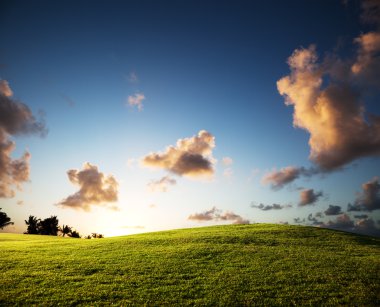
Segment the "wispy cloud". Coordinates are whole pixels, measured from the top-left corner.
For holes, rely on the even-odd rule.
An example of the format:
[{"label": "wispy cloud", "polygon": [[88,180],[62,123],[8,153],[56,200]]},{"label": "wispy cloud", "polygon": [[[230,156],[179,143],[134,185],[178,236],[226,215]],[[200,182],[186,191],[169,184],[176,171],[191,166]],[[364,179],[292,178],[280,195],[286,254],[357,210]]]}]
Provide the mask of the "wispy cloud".
[{"label": "wispy cloud", "polygon": [[274,190],[278,190],[282,188],[286,185],[291,183],[295,180],[302,176],[309,177],[313,175],[318,173],[318,170],[311,168],[307,169],[303,167],[289,166],[277,170],[275,169],[270,172],[265,174],[262,179],[262,183],[266,184],[270,184],[271,188]]},{"label": "wispy cloud", "polygon": [[29,152],[25,152],[19,159],[12,159],[11,155],[15,148],[15,142],[10,140],[10,137],[19,135],[38,134],[42,136],[46,135],[47,131],[43,120],[37,120],[27,106],[21,102],[13,99],[13,92],[6,80],[0,80],[0,198],[11,198],[15,196],[15,188],[21,189],[21,184],[29,180],[30,171],[29,162],[31,155]]},{"label": "wispy cloud", "polygon": [[144,94],[142,93],[136,93],[133,95],[129,95],[127,101],[129,106],[132,107],[137,107],[138,110],[141,111],[143,110],[143,102],[145,99],[146,98]]},{"label": "wispy cloud", "polygon": [[65,208],[70,208],[79,210],[90,211],[92,206],[102,206],[112,210],[118,210],[118,206],[107,204],[118,201],[118,184],[116,180],[112,175],[106,176],[101,172],[99,172],[97,166],[91,164],[87,162],[83,166],[82,170],[71,169],[67,173],[69,180],[74,184],[80,187],[79,191],[74,194],[69,196],[56,205]]},{"label": "wispy cloud", "polygon": [[300,192],[300,199],[299,206],[303,206],[315,204],[317,202],[319,198],[323,196],[323,192],[322,191],[316,192],[314,192],[314,189],[305,189],[301,191]]},{"label": "wispy cloud", "polygon": [[169,176],[165,176],[158,180],[152,180],[149,184],[148,182],[148,186],[152,192],[158,191],[161,192],[167,192],[169,186],[172,186],[176,184],[176,180],[172,178]]},{"label": "wispy cloud", "polygon": [[275,204],[269,205],[265,205],[261,203],[258,205],[256,205],[253,203],[250,205],[252,209],[253,208],[259,209],[263,211],[276,210],[281,210],[286,208],[290,208],[293,206],[289,204],[287,205],[282,205],[274,203]]},{"label": "wispy cloud", "polygon": [[142,158],[142,165],[149,167],[152,167],[164,169],[174,174],[181,176],[199,177],[204,176],[210,176],[214,174],[214,166],[215,160],[212,156],[212,151],[215,146],[215,139],[213,135],[205,130],[201,130],[197,135],[190,138],[180,139],[177,141],[176,146],[168,146],[164,152],[152,153]]},{"label": "wispy cloud", "polygon": [[205,211],[201,213],[196,213],[189,216],[188,219],[191,220],[200,222],[207,221],[232,221],[233,224],[249,224],[249,220],[243,218],[239,215],[229,211],[222,212],[222,210],[218,209],[214,206],[212,209]]}]

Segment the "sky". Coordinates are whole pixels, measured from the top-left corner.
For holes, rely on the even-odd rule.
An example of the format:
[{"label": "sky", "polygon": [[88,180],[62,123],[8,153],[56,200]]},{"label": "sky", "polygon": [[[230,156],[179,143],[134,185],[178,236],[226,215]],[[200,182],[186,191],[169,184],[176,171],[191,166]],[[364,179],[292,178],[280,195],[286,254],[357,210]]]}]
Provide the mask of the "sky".
[{"label": "sky", "polygon": [[94,232],[112,236],[154,231],[221,224],[272,223],[311,225],[380,236],[380,4],[378,0],[209,1],[5,1],[0,6],[0,206],[15,223],[1,231],[23,233],[26,229],[25,221],[31,214],[41,219],[56,215],[61,224],[68,224],[84,235]]}]

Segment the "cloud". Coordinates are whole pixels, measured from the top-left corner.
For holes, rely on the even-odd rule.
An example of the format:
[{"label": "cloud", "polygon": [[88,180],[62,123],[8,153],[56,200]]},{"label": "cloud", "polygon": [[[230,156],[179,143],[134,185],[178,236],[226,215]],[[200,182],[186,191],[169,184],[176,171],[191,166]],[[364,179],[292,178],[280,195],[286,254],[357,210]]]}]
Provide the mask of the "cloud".
[{"label": "cloud", "polygon": [[[285,104],[294,106],[293,126],[304,129],[309,133],[310,159],[325,171],[335,170],[361,157],[374,156],[380,155],[380,117],[367,112],[364,106],[363,100],[369,87],[380,87],[380,59],[378,55],[380,48],[380,32],[371,32],[358,36],[354,41],[358,47],[356,57],[352,60],[343,60],[336,56],[329,56],[319,64],[316,48],[313,44],[307,49],[302,48],[295,50],[288,60],[291,73],[277,81],[278,92],[285,97]],[[368,1],[366,5],[374,2]]]},{"label": "cloud", "polygon": [[361,20],[366,23],[370,24],[374,24],[380,26],[380,2],[377,0],[363,0],[361,3],[362,9]]},{"label": "cloud", "polygon": [[145,95],[142,93],[136,93],[136,94],[128,96],[128,104],[130,107],[134,107],[136,106],[139,111],[142,111],[143,109],[143,100],[145,100]]},{"label": "cloud", "polygon": [[128,75],[127,80],[131,83],[137,83],[139,82],[139,78],[138,78],[136,73],[134,72],[132,72]]},{"label": "cloud", "polygon": [[315,193],[313,189],[307,189],[300,191],[300,199],[299,206],[303,206],[310,205],[314,204],[322,195],[323,197],[323,193],[322,191],[316,192]]},{"label": "cloud", "polygon": [[229,157],[223,157],[222,162],[223,166],[227,167],[232,165],[233,163],[233,159]]},{"label": "cloud", "polygon": [[305,223],[305,219],[304,218],[302,219],[299,217],[293,219],[295,223],[300,224],[301,223]]},{"label": "cloud", "polygon": [[331,221],[330,221],[326,224],[322,225],[329,228],[333,228],[338,229],[352,231],[354,227],[354,223],[346,213],[339,215],[335,220]]},{"label": "cloud", "polygon": [[262,181],[265,184],[270,184],[273,190],[278,190],[282,188],[286,185],[289,184],[301,176],[309,177],[319,172],[313,168],[307,169],[303,167],[288,166],[283,168],[278,171],[276,169],[268,173],[263,176]]},{"label": "cloud", "polygon": [[337,215],[342,214],[341,207],[339,206],[329,205],[328,209],[324,211],[324,212],[326,216]]},{"label": "cloud", "polygon": [[121,226],[121,228],[126,229],[143,229],[147,228],[144,226],[138,225],[136,226]]},{"label": "cloud", "polygon": [[234,213],[230,211],[223,212],[215,207],[213,207],[213,208],[207,211],[205,211],[201,213],[196,213],[189,216],[188,219],[191,220],[200,222],[207,221],[232,221],[232,224],[249,224],[249,220],[245,219],[244,220],[241,216]]},{"label": "cloud", "polygon": [[34,116],[29,108],[23,103],[12,98],[13,94],[8,82],[5,80],[0,80],[0,198],[11,198],[15,196],[15,188],[20,190],[22,183],[29,180],[30,171],[29,162],[31,155],[29,152],[25,152],[19,159],[12,159],[11,155],[15,148],[16,144],[10,138],[14,136],[33,134],[38,134],[42,136],[46,135],[47,131],[43,120],[37,120]]},{"label": "cloud", "polygon": [[354,205],[348,204],[348,211],[371,211],[380,209],[380,186],[378,177],[374,177],[373,179],[363,184],[362,185],[362,191],[355,200]]},{"label": "cloud", "polygon": [[313,223],[310,224],[316,226],[318,226],[323,225],[324,223],[318,220],[316,215],[315,217],[314,215],[314,218],[312,213],[310,213],[307,218],[308,221]]},{"label": "cloud", "polygon": [[154,192],[154,191],[167,192],[169,184],[170,185],[175,185],[177,181],[169,176],[165,176],[160,179],[155,181],[151,181],[148,185],[149,188]]},{"label": "cloud", "polygon": [[226,168],[225,170],[224,168],[223,175],[225,178],[231,178],[233,175],[233,169],[231,168]]},{"label": "cloud", "polygon": [[83,165],[83,170],[78,170],[72,169],[67,172],[70,181],[74,184],[80,186],[79,191],[74,194],[69,196],[56,205],[65,208],[70,208],[79,210],[90,211],[92,206],[103,206],[112,210],[118,210],[118,207],[114,205],[109,205],[106,203],[115,202],[118,200],[118,184],[116,180],[112,175],[106,176],[103,173],[99,172],[97,166],[91,164],[87,162]]},{"label": "cloud", "polygon": [[293,206],[291,205],[282,205],[274,203],[275,204],[269,205],[265,205],[261,203],[258,205],[252,204],[250,205],[252,209],[253,208],[259,209],[263,211],[276,210],[281,210],[286,208],[290,208]]},{"label": "cloud", "polygon": [[205,130],[201,130],[197,135],[190,138],[180,139],[177,141],[176,146],[168,146],[164,152],[152,153],[142,158],[142,165],[149,167],[152,167],[164,169],[174,174],[181,176],[197,177],[202,176],[212,176],[214,173],[214,166],[215,160],[212,156],[212,151],[215,146],[215,140],[214,136]]},{"label": "cloud", "polygon": [[359,219],[367,219],[368,217],[368,215],[366,214],[362,214],[358,215],[354,215],[354,218]]}]

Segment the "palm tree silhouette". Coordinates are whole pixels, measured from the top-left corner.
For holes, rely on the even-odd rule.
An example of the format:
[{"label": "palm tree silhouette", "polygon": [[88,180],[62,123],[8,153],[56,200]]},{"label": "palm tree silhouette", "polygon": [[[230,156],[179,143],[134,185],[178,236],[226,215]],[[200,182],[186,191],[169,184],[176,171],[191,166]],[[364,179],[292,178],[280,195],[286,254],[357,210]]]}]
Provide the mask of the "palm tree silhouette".
[{"label": "palm tree silhouette", "polygon": [[67,225],[63,225],[62,227],[59,227],[59,231],[61,232],[63,237],[66,235],[69,235],[72,231],[72,227],[71,227]]},{"label": "palm tree silhouette", "polygon": [[28,225],[27,230],[25,233],[26,234],[37,234],[39,233],[40,223],[40,219],[37,219],[37,217],[30,215],[28,219],[29,220],[25,220],[26,225]]},{"label": "palm tree silhouette", "polygon": [[0,208],[0,229],[2,229],[7,226],[15,224],[12,221],[11,223],[11,218],[9,218],[5,212],[1,212],[2,208]]}]

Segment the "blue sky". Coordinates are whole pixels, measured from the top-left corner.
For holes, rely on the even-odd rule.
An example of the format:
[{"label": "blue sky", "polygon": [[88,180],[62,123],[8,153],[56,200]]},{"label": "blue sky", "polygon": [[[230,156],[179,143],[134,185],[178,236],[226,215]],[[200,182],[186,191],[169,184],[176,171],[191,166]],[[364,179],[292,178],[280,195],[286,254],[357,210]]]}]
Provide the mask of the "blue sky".
[{"label": "blue sky", "polygon": [[[380,190],[378,186],[380,142],[371,145],[367,153],[354,154],[338,165],[323,169],[323,163],[308,158],[312,147],[308,144],[311,133],[325,137],[326,128],[293,127],[294,105],[285,105],[285,96],[279,93],[277,81],[293,73],[287,62],[295,50],[303,50],[301,55],[312,57],[314,53],[309,46],[314,43],[320,64],[333,57],[331,67],[337,67],[339,62],[351,67],[370,57],[372,67],[377,67],[376,50],[365,53],[364,33],[372,33],[376,44],[378,23],[364,19],[366,1],[338,1],[32,1],[2,1],[0,28],[2,43],[0,50],[0,78],[12,91],[11,102],[26,104],[36,117],[42,111],[48,132],[43,139],[31,133],[7,133],[7,138],[17,145],[10,157],[17,160],[26,150],[31,154],[29,178],[20,184],[20,190],[10,184],[16,195],[0,198],[1,206],[16,224],[2,231],[24,232],[26,228],[23,221],[31,214],[42,218],[57,214],[61,223],[71,225],[83,234],[97,231],[109,236],[145,231],[237,222],[223,214],[231,212],[250,222],[294,223],[294,218],[307,218],[310,213],[324,212],[329,205],[340,206],[344,214],[320,217],[318,225],[335,227],[337,218],[350,219],[344,230],[358,230],[357,223],[367,223],[364,232],[373,234],[379,226]],[[213,136],[216,147],[209,144],[212,154],[195,153],[210,176],[198,176],[196,171],[159,166],[149,168],[142,160],[151,153],[164,154],[167,146],[175,146],[178,139],[187,139],[195,144],[199,140],[195,137],[202,129]],[[113,176],[117,183],[113,196],[106,200],[100,196],[92,202],[83,196],[74,204],[62,206],[62,201],[84,186],[71,183],[66,172],[70,170],[84,171],[86,161],[97,168],[95,176]],[[347,83],[357,92],[368,113],[379,115],[378,94],[379,84],[376,76],[372,78],[374,86],[361,86],[368,83],[369,67],[349,79],[336,79],[335,84]],[[279,189],[272,189],[265,176],[286,167],[316,169],[312,176],[299,175]],[[298,206],[301,191],[310,189],[315,193],[322,191],[323,195],[303,207]],[[167,191],[152,191],[149,184],[166,176],[177,182],[165,186]],[[362,185],[369,182],[375,193],[369,205],[363,201],[366,195]],[[261,203],[293,207],[266,211],[251,207]],[[323,64],[323,89],[335,77]],[[138,94],[144,97],[137,105],[128,105],[128,99]],[[377,139],[380,133],[369,123],[364,123]],[[357,211],[347,212],[347,203],[358,204]],[[345,115],[345,101],[335,109]],[[353,216],[360,213],[368,215],[362,222]],[[352,152],[362,147],[354,143],[349,147]],[[227,156],[233,161],[229,166],[222,163]],[[207,213],[214,207],[221,210],[219,214]],[[348,115],[341,120],[348,123],[354,119]],[[204,219],[188,219],[196,213]],[[328,153],[343,154],[332,147]],[[295,67],[295,76],[305,68]],[[363,37],[362,43],[355,43],[354,38]],[[118,211],[110,209],[111,205],[118,206]],[[351,133],[343,128],[338,133]],[[188,167],[201,167],[193,162]]]}]

